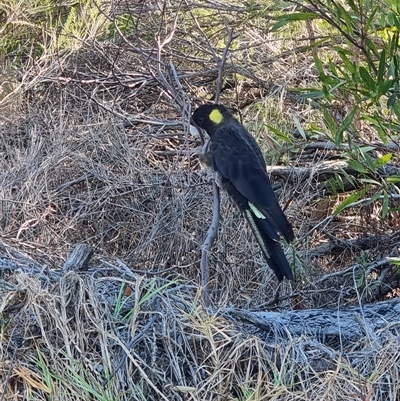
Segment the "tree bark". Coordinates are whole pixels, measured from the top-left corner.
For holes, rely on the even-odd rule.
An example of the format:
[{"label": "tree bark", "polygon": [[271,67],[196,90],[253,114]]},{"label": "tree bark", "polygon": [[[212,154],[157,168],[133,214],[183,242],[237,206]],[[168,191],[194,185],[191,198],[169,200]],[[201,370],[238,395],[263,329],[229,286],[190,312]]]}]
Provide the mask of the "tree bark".
[{"label": "tree bark", "polygon": [[92,257],[94,252],[90,245],[84,244],[77,244],[70,256],[66,261],[63,266],[63,271],[66,272],[73,270],[76,271],[81,270],[87,270],[89,262]]}]

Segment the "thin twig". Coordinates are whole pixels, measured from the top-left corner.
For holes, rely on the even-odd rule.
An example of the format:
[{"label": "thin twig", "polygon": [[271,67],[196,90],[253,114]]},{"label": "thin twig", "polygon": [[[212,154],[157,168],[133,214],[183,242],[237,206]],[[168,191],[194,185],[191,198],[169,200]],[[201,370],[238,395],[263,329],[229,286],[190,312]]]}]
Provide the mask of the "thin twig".
[{"label": "thin twig", "polygon": [[209,291],[209,283],[210,271],[208,261],[208,255],[214,241],[216,237],[220,218],[220,191],[214,179],[213,182],[213,196],[214,200],[213,205],[213,216],[211,224],[208,231],[207,236],[202,247],[201,264],[200,262],[201,269],[201,273],[202,295],[205,306],[209,306],[210,302]]},{"label": "thin twig", "polygon": [[219,103],[219,100],[222,87],[222,82],[224,69],[229,49],[233,39],[233,29],[229,29],[228,40],[225,47],[219,69],[218,73],[217,86],[215,98],[215,103]]}]

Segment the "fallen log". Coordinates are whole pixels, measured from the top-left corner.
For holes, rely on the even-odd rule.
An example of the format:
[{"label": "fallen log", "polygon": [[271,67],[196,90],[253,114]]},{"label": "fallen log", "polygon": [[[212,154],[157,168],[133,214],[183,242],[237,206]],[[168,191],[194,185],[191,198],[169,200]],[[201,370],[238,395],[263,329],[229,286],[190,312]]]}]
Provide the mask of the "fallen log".
[{"label": "fallen log", "polygon": [[381,344],[385,339],[398,337],[400,332],[400,297],[390,300],[361,306],[343,307],[320,309],[312,309],[275,312],[254,312],[238,309],[228,309],[223,312],[224,316],[232,320],[252,326],[263,339],[270,342],[275,342],[305,335],[313,338],[325,344],[331,345],[336,342],[342,346],[364,339]]}]

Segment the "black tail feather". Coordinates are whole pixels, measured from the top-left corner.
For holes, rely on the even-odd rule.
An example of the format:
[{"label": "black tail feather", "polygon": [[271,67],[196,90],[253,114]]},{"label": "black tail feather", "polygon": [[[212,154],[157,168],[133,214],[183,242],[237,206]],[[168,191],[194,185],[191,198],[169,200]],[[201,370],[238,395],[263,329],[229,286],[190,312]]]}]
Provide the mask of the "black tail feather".
[{"label": "black tail feather", "polygon": [[273,222],[275,229],[282,234],[286,241],[290,243],[294,240],[294,233],[292,228],[285,215],[281,209],[277,201],[275,206],[270,209],[266,209],[260,208],[263,214],[268,217],[269,220]]},{"label": "black tail feather", "polygon": [[292,228],[280,208],[277,202],[275,207],[268,213],[268,211],[261,209],[262,214],[267,218],[258,218],[250,207],[248,199],[243,196],[232,184],[228,179],[221,178],[221,182],[223,187],[245,216],[261,248],[267,262],[270,267],[274,272],[279,281],[282,281],[285,276],[288,280],[293,280],[293,274],[279,242],[278,230],[288,242],[292,241],[294,236]]},{"label": "black tail feather", "polygon": [[279,281],[282,281],[284,277],[290,280],[294,278],[288,262],[279,242],[273,239],[267,234],[270,230],[268,219],[259,219],[249,209],[245,211],[245,216],[260,246],[269,266],[273,270]]}]

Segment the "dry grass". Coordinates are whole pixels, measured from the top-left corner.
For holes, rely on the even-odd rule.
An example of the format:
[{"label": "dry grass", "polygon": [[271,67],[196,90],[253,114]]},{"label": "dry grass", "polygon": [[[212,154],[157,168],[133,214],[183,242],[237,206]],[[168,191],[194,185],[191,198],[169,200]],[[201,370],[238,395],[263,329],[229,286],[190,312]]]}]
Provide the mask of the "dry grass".
[{"label": "dry grass", "polygon": [[19,272],[9,281],[1,307],[3,315],[10,317],[3,321],[1,350],[3,381],[10,372],[7,382],[6,399],[115,400],[185,399],[192,400],[305,400],[312,399],[337,400],[369,400],[396,399],[399,389],[397,378],[399,365],[398,338],[394,337],[382,344],[361,340],[343,353],[305,336],[266,344],[258,336],[247,333],[217,315],[204,311],[196,295],[196,288],[175,280],[147,279],[139,275],[127,273],[125,269],[108,264],[108,270],[97,268],[82,276],[70,271],[51,286],[33,274]]},{"label": "dry grass", "polygon": [[[4,384],[0,400],[366,400],[399,399],[399,356],[397,337],[380,344],[354,343],[351,350],[325,345],[308,336],[266,344],[260,337],[221,317],[218,311],[227,306],[262,310],[273,297],[277,284],[238,212],[223,195],[219,234],[210,257],[212,310],[203,309],[199,294],[199,252],[212,217],[212,194],[206,171],[201,170],[195,153],[201,142],[184,133],[181,114],[174,109],[174,102],[157,84],[156,50],[150,51],[156,31],[166,37],[172,28],[177,8],[168,6],[162,24],[156,3],[126,5],[120,1],[111,16],[121,28],[120,18],[138,13],[138,35],[128,28],[104,42],[88,35],[75,50],[22,64],[17,76],[22,85],[11,82],[2,98],[0,116],[0,315],[0,382]],[[306,143],[295,134],[294,114],[300,122],[319,120],[318,111],[285,95],[287,89],[315,79],[310,52],[296,52],[296,40],[268,35],[236,8],[221,10],[184,7],[172,41],[164,48],[163,60],[173,60],[186,92],[192,97],[193,105],[213,97],[217,72],[211,48],[223,50],[222,19],[228,25],[236,20],[238,37],[226,72],[227,85],[221,100],[238,110],[275,165],[284,161],[294,167],[312,167],[314,173],[283,178],[273,175],[278,197],[294,227],[298,241],[286,251],[295,266],[296,280],[281,287],[279,309],[292,309],[344,305],[377,300],[396,293],[397,275],[386,263],[374,264],[385,256],[398,254],[398,216],[394,214],[382,221],[377,205],[359,205],[332,219],[331,212],[346,195],[332,195],[321,181],[320,166],[339,154],[332,151],[306,152]],[[62,265],[77,243],[89,243],[96,251],[88,271],[63,273]],[[268,124],[293,137],[293,144],[284,144],[272,134],[265,135]],[[362,245],[349,241],[373,234],[370,244]],[[345,269],[346,274],[329,275]]]}]

